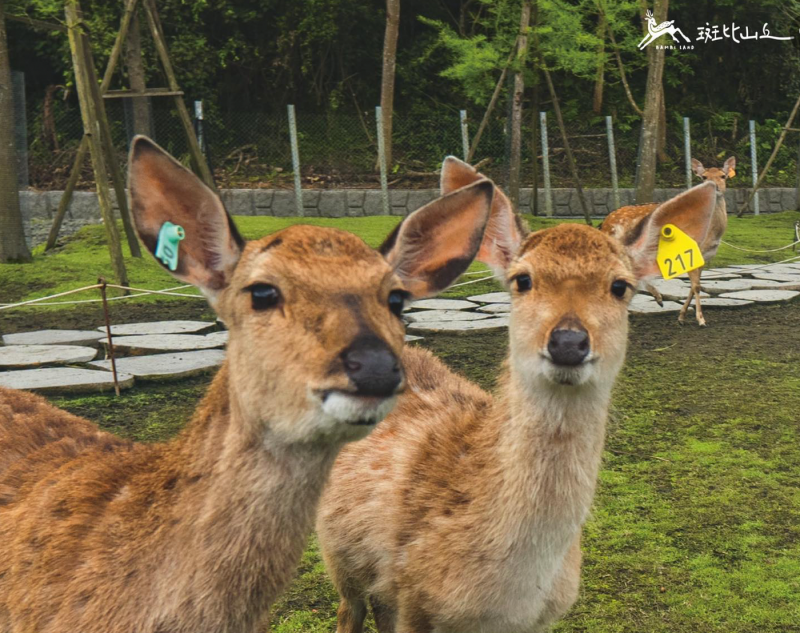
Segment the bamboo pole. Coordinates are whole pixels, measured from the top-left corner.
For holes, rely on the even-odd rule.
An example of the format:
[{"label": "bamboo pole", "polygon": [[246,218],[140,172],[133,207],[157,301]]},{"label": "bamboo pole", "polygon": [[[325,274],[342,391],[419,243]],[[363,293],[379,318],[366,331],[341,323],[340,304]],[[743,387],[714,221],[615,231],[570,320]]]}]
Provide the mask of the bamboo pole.
[{"label": "bamboo pole", "polygon": [[113,215],[105,156],[98,137],[101,133],[94,100],[91,94],[92,89],[85,61],[87,57],[85,49],[87,45],[86,37],[82,30],[80,10],[77,0],[68,0],[65,10],[71,54],[75,71],[75,77],[84,129],[84,133],[88,145],[93,167],[100,209],[104,221],[109,250],[116,278],[121,285],[129,285],[121,248],[120,238]]}]

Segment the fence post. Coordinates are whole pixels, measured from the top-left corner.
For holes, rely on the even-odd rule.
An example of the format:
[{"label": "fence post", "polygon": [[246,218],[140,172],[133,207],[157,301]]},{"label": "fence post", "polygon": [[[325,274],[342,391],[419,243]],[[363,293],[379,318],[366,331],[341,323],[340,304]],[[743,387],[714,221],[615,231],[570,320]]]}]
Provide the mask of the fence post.
[{"label": "fence post", "polygon": [[690,121],[688,117],[683,117],[684,131],[684,144],[685,162],[686,184],[688,190],[692,187],[693,180],[692,176],[691,155]]},{"label": "fence post", "polygon": [[200,149],[203,154],[207,156],[203,125],[204,116],[203,115],[203,104],[202,100],[194,100],[194,107],[196,126],[196,133]]},{"label": "fence post", "polygon": [[543,163],[543,172],[545,195],[545,213],[550,218],[553,214],[552,193],[551,188],[549,158],[549,148],[547,132],[547,117],[546,112],[540,112],[541,139]]},{"label": "fence post", "polygon": [[[756,134],[755,121],[750,119],[749,123],[750,139],[751,157],[752,179],[754,190],[758,180],[757,157]],[[759,215],[759,194],[757,190],[754,195],[753,202],[754,215]]]},{"label": "fence post", "polygon": [[304,217],[304,212],[302,194],[300,168],[300,163],[296,123],[295,110],[294,105],[290,104],[287,107],[290,136],[292,160],[294,177],[294,184],[296,204],[296,212],[298,217]]},{"label": "fence post", "polygon": [[387,167],[385,149],[385,141],[384,136],[381,105],[375,108],[376,116],[378,148],[380,172],[380,180],[382,195],[382,199],[384,215],[389,215],[390,211],[387,177]]},{"label": "fence post", "polygon": [[614,138],[613,127],[613,121],[611,116],[606,116],[606,121],[610,166],[615,209],[619,209],[621,207],[619,190]]},{"label": "fence post", "polygon": [[798,140],[798,151],[796,163],[797,174],[796,177],[796,209],[800,209],[800,134]]},{"label": "fence post", "polygon": [[468,162],[469,146],[468,128],[467,117],[467,110],[460,110],[461,135],[462,137],[462,148],[464,161]]}]

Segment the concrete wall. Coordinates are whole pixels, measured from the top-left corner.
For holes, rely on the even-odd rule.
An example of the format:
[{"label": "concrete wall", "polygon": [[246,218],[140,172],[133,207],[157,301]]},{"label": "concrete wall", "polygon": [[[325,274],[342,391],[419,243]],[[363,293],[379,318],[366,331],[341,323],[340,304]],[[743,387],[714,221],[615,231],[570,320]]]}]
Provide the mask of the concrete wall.
[{"label": "concrete wall", "polygon": [[[351,190],[303,190],[304,217],[358,217],[384,214],[380,190]],[[227,208],[232,215],[290,217],[296,215],[294,194],[292,190],[235,189],[222,191],[221,196]],[[28,238],[34,245],[45,241],[54,215],[62,195],[60,191],[41,192],[21,191],[20,198]],[[95,192],[75,192],[62,228],[62,235],[68,234],[87,224],[99,223],[101,218]],[[390,215],[405,216],[437,197],[439,190],[390,190]],[[792,188],[770,188],[760,191],[760,209],[763,214],[795,209],[796,190]],[[582,210],[575,189],[554,189],[553,194],[553,210],[555,216],[581,216]],[[601,188],[585,190],[593,216],[604,216],[616,208],[612,189]],[[729,211],[737,210],[748,194],[748,189],[728,189],[726,196]],[[532,189],[521,189],[520,209],[524,213],[531,213]],[[666,200],[680,193],[683,189],[656,189],[654,196],[656,201]],[[633,204],[633,189],[621,189],[620,194],[621,205]],[[539,211],[544,215],[544,193],[539,190]]]}]

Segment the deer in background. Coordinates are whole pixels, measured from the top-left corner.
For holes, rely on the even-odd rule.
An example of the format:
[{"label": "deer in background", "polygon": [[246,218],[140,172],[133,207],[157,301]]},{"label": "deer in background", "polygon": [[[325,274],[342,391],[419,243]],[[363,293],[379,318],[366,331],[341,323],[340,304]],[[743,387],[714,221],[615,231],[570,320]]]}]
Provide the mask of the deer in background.
[{"label": "deer in background", "polygon": [[[406,347],[403,358],[408,386],[394,411],[363,441],[345,447],[336,462],[321,504],[317,527],[325,563],[341,598],[337,633],[361,633],[369,601],[380,633],[527,633],[543,631],[572,605],[578,594],[581,561],[580,534],[593,499],[602,452],[612,386],[625,358],[628,322],[627,307],[640,278],[657,273],[656,252],[661,226],[671,221],[699,239],[706,234],[714,212],[715,186],[705,183],[664,204],[646,220],[637,240],[626,246],[589,226],[566,224],[524,235],[507,199],[497,190],[482,260],[503,272],[511,293],[510,348],[495,398],[451,371],[427,351]],[[443,187],[469,185],[482,176],[457,159],[447,159],[442,176]]]},{"label": "deer in background", "polygon": [[[713,182],[717,189],[716,203],[713,218],[707,233],[702,239],[697,240],[706,264],[713,258],[717,251],[727,227],[728,221],[725,194],[727,180],[735,176],[736,157],[729,157],[721,169],[712,167],[707,169],[696,158],[691,160],[693,171],[705,182]],[[650,203],[621,207],[607,216],[600,227],[601,231],[614,237],[624,244],[636,239],[643,223],[662,203]],[[701,268],[688,272],[691,285],[691,289],[679,313],[678,322],[684,325],[686,313],[694,297],[697,323],[702,327],[706,327],[706,321],[703,315],[701,304]],[[653,295],[658,303],[662,305],[662,297],[656,288],[645,282],[646,289]]]},{"label": "deer in background", "polygon": [[245,244],[216,194],[149,140],[138,136],[131,150],[129,176],[131,207],[139,237],[153,254],[161,227],[167,220],[185,227],[176,277],[201,289],[230,329],[227,358],[187,427],[176,439],[160,445],[125,442],[27,392],[0,390],[0,632],[58,633],[144,633],[251,632],[263,624],[270,605],[289,582],[313,524],[319,497],[337,453],[345,443],[365,437],[393,406],[406,381],[401,362],[404,334],[401,315],[405,298],[435,295],[465,270],[477,252],[491,208],[492,184],[485,180],[430,203],[407,218],[379,253],[354,235],[335,229],[297,225]]}]

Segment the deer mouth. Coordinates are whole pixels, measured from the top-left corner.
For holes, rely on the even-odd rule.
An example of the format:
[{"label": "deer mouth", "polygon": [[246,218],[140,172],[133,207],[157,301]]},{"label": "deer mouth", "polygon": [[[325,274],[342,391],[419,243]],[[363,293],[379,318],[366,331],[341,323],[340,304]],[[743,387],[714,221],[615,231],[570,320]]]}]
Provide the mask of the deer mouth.
[{"label": "deer mouth", "polygon": [[397,398],[396,394],[385,396],[361,395],[356,392],[332,389],[320,393],[323,411],[340,422],[355,426],[369,427],[375,425],[388,415],[394,407]]}]

